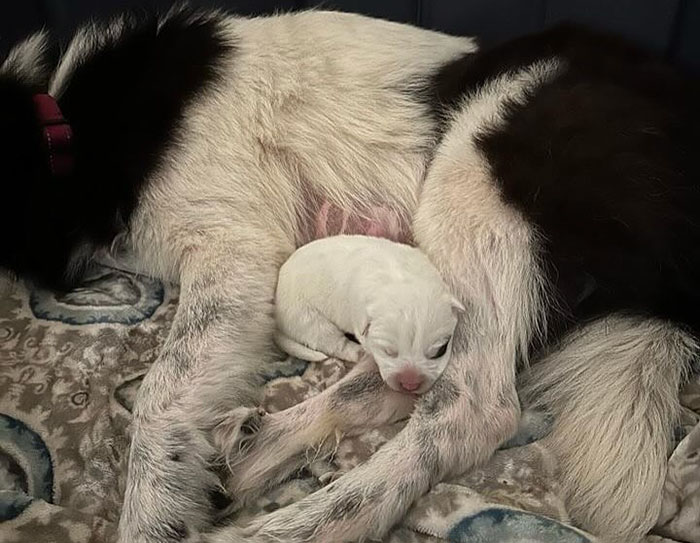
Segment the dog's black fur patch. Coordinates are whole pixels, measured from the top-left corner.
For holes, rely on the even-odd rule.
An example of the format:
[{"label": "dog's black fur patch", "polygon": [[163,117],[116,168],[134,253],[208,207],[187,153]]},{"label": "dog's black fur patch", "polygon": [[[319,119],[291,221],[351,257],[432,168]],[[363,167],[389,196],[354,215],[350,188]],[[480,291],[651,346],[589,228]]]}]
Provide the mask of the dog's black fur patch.
[{"label": "dog's black fur patch", "polygon": [[217,67],[234,46],[222,36],[218,20],[186,8],[171,15],[162,24],[157,16],[129,14],[123,17],[123,29],[76,66],[58,102],[73,128],[76,165],[74,176],[61,179],[51,177],[32,103],[32,93],[47,91],[23,85],[13,73],[0,76],[0,114],[4,129],[0,134],[0,182],[2,186],[2,203],[0,209],[0,229],[4,236],[0,259],[0,266],[25,276],[30,276],[54,287],[65,287],[70,278],[66,272],[75,250],[82,245],[92,247],[109,243],[128,223],[144,184],[169,145],[189,101],[217,78]]},{"label": "dog's black fur patch", "polygon": [[505,109],[505,125],[480,136],[477,145],[485,156],[507,202],[517,207],[542,235],[542,260],[563,310],[550,318],[552,339],[574,324],[614,312],[627,312],[669,319],[699,329],[700,201],[696,152],[700,148],[697,86],[663,62],[616,38],[567,25],[460,59],[441,69],[434,81],[435,114],[442,117],[463,98],[497,76],[523,68],[539,60],[559,58],[564,68],[552,81],[530,93],[525,104],[509,104]]},{"label": "dog's black fur patch", "polygon": [[515,71],[541,60],[551,59],[556,57],[574,62],[580,69],[603,70],[622,82],[634,72],[637,80],[643,78],[645,86],[663,92],[665,78],[669,70],[665,63],[655,59],[648,53],[622,39],[575,24],[563,23],[543,32],[511,40],[499,46],[464,55],[441,67],[429,82],[428,89],[419,90],[421,98],[428,101],[434,115],[441,119],[452,112],[464,96],[477,90],[487,82],[502,74]]}]

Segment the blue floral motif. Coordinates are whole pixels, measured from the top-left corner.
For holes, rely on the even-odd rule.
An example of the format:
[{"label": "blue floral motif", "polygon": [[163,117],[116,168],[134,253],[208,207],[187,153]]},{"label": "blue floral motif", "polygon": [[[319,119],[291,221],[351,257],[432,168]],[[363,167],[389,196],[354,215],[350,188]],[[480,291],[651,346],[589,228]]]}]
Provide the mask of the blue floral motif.
[{"label": "blue floral motif", "polygon": [[0,491],[0,522],[11,520],[20,515],[32,502],[32,498],[23,492],[13,491]]},{"label": "blue floral motif", "polygon": [[449,533],[449,541],[455,543],[592,543],[592,541],[579,532],[551,519],[530,513],[500,508],[490,508],[461,520]]},{"label": "blue floral motif", "polygon": [[73,325],[85,325],[101,323],[133,325],[151,317],[164,300],[164,288],[160,281],[143,276],[135,275],[120,270],[109,268],[101,268],[94,273],[79,287],[67,293],[56,293],[30,285],[30,306],[35,317],[44,320],[61,322]]},{"label": "blue floral motif", "polygon": [[539,440],[546,436],[551,430],[553,423],[553,418],[546,413],[529,410],[524,410],[521,419],[517,433],[509,440],[500,447],[500,449],[506,449],[524,446]]},{"label": "blue floral motif", "polygon": [[23,467],[23,482],[22,486],[26,488],[26,492],[15,489],[0,492],[0,521],[9,520],[16,517],[30,504],[33,499],[40,499],[52,504],[54,496],[53,492],[54,478],[53,467],[49,451],[41,437],[22,422],[8,415],[0,414],[0,453],[16,460],[16,465]]},{"label": "blue floral motif", "polygon": [[291,357],[289,357],[283,361],[273,364],[271,364],[264,370],[263,375],[265,381],[271,381],[278,378],[300,376],[305,372],[309,364],[308,362]]}]

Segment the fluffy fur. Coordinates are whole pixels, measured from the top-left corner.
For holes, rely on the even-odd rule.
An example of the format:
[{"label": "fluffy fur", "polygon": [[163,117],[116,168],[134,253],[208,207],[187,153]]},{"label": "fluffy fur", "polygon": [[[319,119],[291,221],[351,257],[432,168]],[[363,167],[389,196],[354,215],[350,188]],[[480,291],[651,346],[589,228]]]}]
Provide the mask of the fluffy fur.
[{"label": "fluffy fur", "polygon": [[[305,467],[324,466],[326,457],[334,453],[341,435],[354,435],[407,417],[413,409],[416,396],[394,391],[383,382],[372,359],[365,356],[345,377],[319,394],[283,412],[267,414],[259,409],[242,407],[235,410],[214,431],[214,438],[228,469],[225,486],[236,499],[223,514],[234,511],[258,498]],[[322,481],[328,481],[330,470],[319,475]],[[224,539],[232,537],[234,531],[225,533]]]},{"label": "fluffy fur", "polygon": [[[641,539],[656,521],[660,509],[671,438],[679,412],[677,392],[689,369],[689,362],[698,357],[698,344],[693,337],[664,321],[615,315],[599,320],[568,335],[558,350],[548,355],[523,378],[522,394],[532,408],[549,411],[555,421],[554,429],[545,440],[562,458],[562,483],[567,496],[571,514],[580,522],[605,535],[606,540],[622,543]],[[630,488],[642,499],[629,500]]]},{"label": "fluffy fur", "polygon": [[394,390],[419,394],[426,391],[442,373],[450,359],[452,337],[457,321],[457,314],[465,309],[449,292],[437,271],[418,249],[383,239],[365,236],[334,236],[307,244],[295,252],[281,268],[276,291],[275,306],[278,345],[286,352],[303,360],[320,361],[330,356],[357,362],[366,352],[373,358],[384,381]]},{"label": "fluffy fur", "polygon": [[[559,420],[551,438],[576,520],[609,541],[632,542],[654,523],[670,425],[677,410],[676,390],[690,359],[696,357],[699,198],[697,184],[697,109],[691,88],[670,69],[634,49],[585,31],[558,30],[478,53],[473,41],[354,15],[312,12],[251,19],[176,10],[165,17],[131,23],[124,19],[80,30],[60,61],[52,60],[47,36],[36,36],[16,48],[0,69],[0,168],[4,194],[0,224],[5,231],[0,264],[16,272],[63,283],[101,246],[139,271],[181,283],[181,301],[171,332],[136,398],[128,482],[119,529],[121,543],[192,541],[334,542],[383,536],[429,486],[484,461],[516,428],[520,410],[515,384],[517,360],[545,361],[533,370],[531,391]],[[255,521],[246,535],[232,526],[208,535],[219,480],[209,469],[212,459],[231,450],[254,404],[257,370],[273,357],[273,299],[278,270],[295,248],[314,239],[320,214],[344,218],[321,234],[360,233],[379,208],[391,211],[395,235],[419,244],[466,309],[455,330],[451,363],[429,391],[419,397],[406,428],[366,463],[303,500]],[[372,414],[352,399],[371,397],[381,420],[393,418],[396,393],[367,377],[360,372],[316,402],[259,422],[242,451],[256,451],[256,457],[230,455],[232,500],[245,503],[261,480],[277,482],[306,446],[320,446],[332,432],[373,423]],[[76,177],[59,182],[49,177],[30,97],[48,85],[75,126]],[[310,413],[327,423],[295,436]],[[577,447],[578,435],[597,446]]]}]

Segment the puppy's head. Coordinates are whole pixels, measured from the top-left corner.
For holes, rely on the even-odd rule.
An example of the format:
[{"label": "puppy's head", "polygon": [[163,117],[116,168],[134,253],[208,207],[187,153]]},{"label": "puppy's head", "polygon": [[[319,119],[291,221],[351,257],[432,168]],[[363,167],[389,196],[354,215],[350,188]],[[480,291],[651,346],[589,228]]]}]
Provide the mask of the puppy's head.
[{"label": "puppy's head", "polygon": [[441,284],[437,287],[421,288],[415,285],[395,285],[388,287],[368,310],[369,318],[360,341],[367,352],[372,355],[384,380],[392,389],[402,392],[420,394],[428,390],[443,372],[451,357],[453,337],[459,313],[465,309]]},{"label": "puppy's head", "polygon": [[67,264],[64,257],[66,250],[65,228],[59,228],[59,223],[69,220],[62,204],[67,190],[64,179],[57,179],[52,174],[47,139],[37,112],[36,96],[47,92],[51,67],[55,54],[45,34],[40,33],[32,36],[12,49],[4,60],[0,60],[0,229],[2,237],[0,244],[0,267],[18,274],[33,276],[47,283],[58,284]]}]

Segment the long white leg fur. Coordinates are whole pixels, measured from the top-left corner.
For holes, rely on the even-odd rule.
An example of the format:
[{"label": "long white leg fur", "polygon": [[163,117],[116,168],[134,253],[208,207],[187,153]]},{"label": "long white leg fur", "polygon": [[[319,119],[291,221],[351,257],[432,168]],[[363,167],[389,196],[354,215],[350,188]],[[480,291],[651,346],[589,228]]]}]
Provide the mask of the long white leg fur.
[{"label": "long white leg fur", "polygon": [[249,247],[239,241],[211,243],[200,250],[194,249],[182,273],[180,305],[169,335],[158,359],[144,379],[135,406],[129,462],[129,474],[119,529],[119,543],[145,543],[186,540],[208,526],[214,512],[210,499],[220,486],[219,478],[208,469],[218,454],[210,442],[210,431],[234,405],[256,404],[258,371],[274,353],[272,342],[273,321],[271,304],[278,267],[291,250],[268,236],[264,253],[256,243]]},{"label": "long white leg fur", "polygon": [[[224,455],[227,464],[231,470],[227,485],[235,501],[234,506],[238,507],[246,504],[313,460],[322,459],[333,451],[341,435],[351,435],[405,418],[413,409],[415,397],[393,391],[383,381],[373,360],[367,356],[342,379],[319,394],[286,410],[261,416],[257,410],[242,408],[232,411],[230,418],[214,429],[215,442]],[[252,422],[253,429],[248,432],[241,432],[241,427]]]}]

